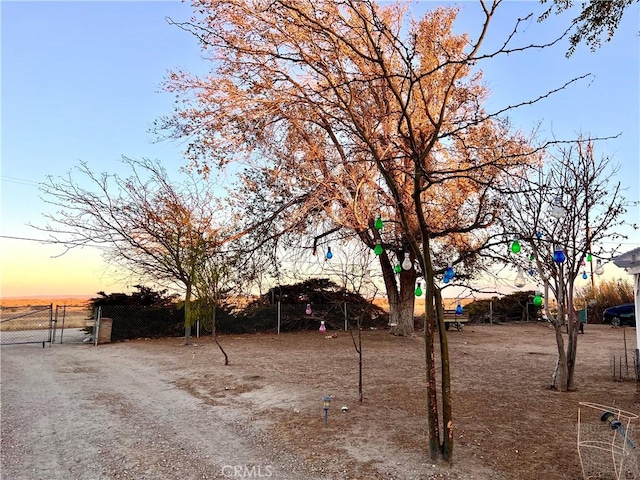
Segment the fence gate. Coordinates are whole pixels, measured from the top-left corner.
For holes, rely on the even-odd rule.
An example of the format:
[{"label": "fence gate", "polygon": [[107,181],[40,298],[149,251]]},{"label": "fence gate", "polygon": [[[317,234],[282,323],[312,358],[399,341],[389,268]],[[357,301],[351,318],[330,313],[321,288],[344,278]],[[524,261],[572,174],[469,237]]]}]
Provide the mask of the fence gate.
[{"label": "fence gate", "polygon": [[46,306],[19,306],[2,308],[0,319],[0,345],[35,344],[42,344],[43,349],[46,343],[51,345],[54,329],[53,304]]},{"label": "fence gate", "polygon": [[87,343],[90,334],[87,331],[87,327],[93,327],[94,319],[87,318],[89,314],[86,306],[82,305],[56,305],[53,324],[52,343]]}]

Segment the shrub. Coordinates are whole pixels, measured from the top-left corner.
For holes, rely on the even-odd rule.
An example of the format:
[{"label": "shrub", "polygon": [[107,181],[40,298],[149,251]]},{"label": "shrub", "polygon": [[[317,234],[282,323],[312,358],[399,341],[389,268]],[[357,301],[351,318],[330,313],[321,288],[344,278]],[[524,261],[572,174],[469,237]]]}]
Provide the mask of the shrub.
[{"label": "shrub", "polygon": [[471,322],[481,322],[488,321],[491,315],[493,322],[534,321],[541,319],[541,307],[536,307],[532,302],[535,292],[533,291],[519,291],[512,294],[501,297],[495,297],[491,299],[480,299],[466,305],[465,308],[468,311]]},{"label": "shrub", "polygon": [[601,279],[596,282],[594,290],[590,285],[577,289],[575,297],[575,308],[581,309],[587,306],[588,323],[602,323],[603,311],[609,307],[627,303],[631,303],[634,301],[633,286],[630,281],[623,279]]}]

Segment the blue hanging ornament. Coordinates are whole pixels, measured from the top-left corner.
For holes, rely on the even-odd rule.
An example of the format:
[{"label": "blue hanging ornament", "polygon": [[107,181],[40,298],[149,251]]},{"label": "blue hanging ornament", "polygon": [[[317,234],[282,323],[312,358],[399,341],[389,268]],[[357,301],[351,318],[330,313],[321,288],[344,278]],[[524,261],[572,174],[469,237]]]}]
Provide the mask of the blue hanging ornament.
[{"label": "blue hanging ornament", "polygon": [[333,256],[333,253],[331,251],[331,247],[327,247],[326,259],[330,260]]},{"label": "blue hanging ornament", "polygon": [[459,301],[456,307],[456,314],[459,315],[463,314],[463,307],[462,307],[460,302]]},{"label": "blue hanging ornament", "polygon": [[447,268],[445,271],[444,276],[449,278],[449,280],[453,279],[455,277],[455,273],[452,267],[452,265],[453,264],[449,263]]},{"label": "blue hanging ornament", "polygon": [[582,277],[583,279],[587,279],[588,277],[587,273],[585,272],[587,271],[583,271]]},{"label": "blue hanging ornament", "polygon": [[553,261],[556,263],[561,264],[559,263],[564,263],[566,259],[566,257],[562,248],[563,247],[557,247],[555,248],[553,256]]}]

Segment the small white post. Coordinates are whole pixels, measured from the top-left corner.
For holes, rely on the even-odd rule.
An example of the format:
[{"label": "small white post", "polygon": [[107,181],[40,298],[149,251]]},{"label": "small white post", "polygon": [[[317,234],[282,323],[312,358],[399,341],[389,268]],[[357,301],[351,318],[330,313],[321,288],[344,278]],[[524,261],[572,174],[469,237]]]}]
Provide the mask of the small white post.
[{"label": "small white post", "polygon": [[344,302],[344,330],[347,331],[348,329],[348,319],[347,304],[348,303]]}]

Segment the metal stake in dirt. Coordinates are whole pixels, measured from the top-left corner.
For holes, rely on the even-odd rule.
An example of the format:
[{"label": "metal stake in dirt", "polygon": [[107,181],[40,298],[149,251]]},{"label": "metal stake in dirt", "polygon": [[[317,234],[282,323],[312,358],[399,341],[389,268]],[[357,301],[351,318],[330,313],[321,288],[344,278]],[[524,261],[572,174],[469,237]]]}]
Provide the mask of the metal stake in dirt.
[{"label": "metal stake in dirt", "polygon": [[324,396],[323,399],[324,420],[324,427],[327,428],[328,426],[328,413],[330,408],[331,398],[330,396]]}]

